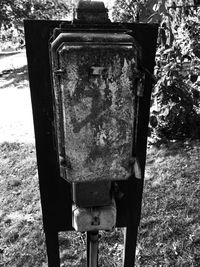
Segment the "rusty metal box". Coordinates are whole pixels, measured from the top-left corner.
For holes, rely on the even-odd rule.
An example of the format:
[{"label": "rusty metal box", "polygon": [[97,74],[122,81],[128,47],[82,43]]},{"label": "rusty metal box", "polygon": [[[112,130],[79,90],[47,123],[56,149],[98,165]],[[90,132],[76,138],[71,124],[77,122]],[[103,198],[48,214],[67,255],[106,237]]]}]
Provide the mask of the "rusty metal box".
[{"label": "rusty metal box", "polygon": [[134,103],[136,94],[135,81],[137,77],[138,67],[138,61],[140,54],[139,48],[133,37],[125,32],[103,32],[95,32],[91,31],[62,32],[51,42],[51,51],[53,75],[53,83],[55,102],[55,115],[57,140],[60,162],[60,170],[61,176],[70,182],[78,182],[106,180],[118,180],[127,179],[131,173],[131,168],[130,159],[132,155],[132,144],[134,128]]}]

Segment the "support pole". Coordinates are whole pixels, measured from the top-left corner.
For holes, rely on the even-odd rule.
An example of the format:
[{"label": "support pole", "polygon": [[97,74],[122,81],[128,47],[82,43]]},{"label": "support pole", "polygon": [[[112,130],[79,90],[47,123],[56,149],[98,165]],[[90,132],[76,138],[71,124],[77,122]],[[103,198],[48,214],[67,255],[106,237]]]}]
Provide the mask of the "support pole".
[{"label": "support pole", "polygon": [[99,237],[98,231],[94,231],[92,232],[87,232],[87,267],[98,267],[98,235]]},{"label": "support pole", "polygon": [[60,262],[59,249],[58,236],[58,232],[54,231],[51,232],[47,231],[46,233],[45,231],[46,243],[47,251],[48,263],[48,267],[60,267]]},{"label": "support pole", "polygon": [[137,238],[138,227],[134,225],[130,225],[126,227],[124,231],[124,252],[123,263],[123,267],[134,267],[135,265],[135,254],[136,250]]},{"label": "support pole", "polygon": [[86,233],[87,241],[87,267],[89,267],[90,251],[90,241],[89,232]]}]

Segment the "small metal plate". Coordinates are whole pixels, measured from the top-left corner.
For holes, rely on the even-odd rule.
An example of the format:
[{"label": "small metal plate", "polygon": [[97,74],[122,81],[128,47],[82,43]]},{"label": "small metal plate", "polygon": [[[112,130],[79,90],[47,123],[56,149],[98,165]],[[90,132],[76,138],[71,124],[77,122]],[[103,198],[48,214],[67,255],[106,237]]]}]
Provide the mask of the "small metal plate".
[{"label": "small metal plate", "polygon": [[83,232],[101,230],[113,230],[116,224],[116,218],[117,214],[115,201],[113,199],[112,202],[109,206],[93,208],[80,208],[75,205],[72,206],[72,224],[75,230],[78,231]]},{"label": "small metal plate", "polygon": [[73,200],[76,205],[80,207],[88,207],[103,206],[110,205],[111,203],[111,182],[109,181],[101,181],[93,182],[89,181],[91,182],[75,183],[72,184],[73,196]]}]

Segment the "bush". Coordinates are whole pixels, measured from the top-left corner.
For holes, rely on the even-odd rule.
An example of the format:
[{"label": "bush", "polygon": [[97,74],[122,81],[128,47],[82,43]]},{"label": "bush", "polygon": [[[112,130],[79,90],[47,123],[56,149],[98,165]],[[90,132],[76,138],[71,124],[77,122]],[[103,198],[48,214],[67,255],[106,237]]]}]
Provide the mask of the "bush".
[{"label": "bush", "polygon": [[[157,52],[155,74],[158,80],[153,94],[154,100],[150,122],[152,128],[155,135],[159,138],[171,140],[171,139],[200,138],[200,79],[199,74],[200,54],[199,43],[200,39],[199,35],[200,29],[200,24],[197,17],[193,15],[182,18],[181,23],[177,23],[177,20],[170,20],[167,25],[161,26],[162,32],[160,36],[159,45]],[[173,35],[172,42],[168,41],[172,34]],[[151,123],[153,117],[155,123]],[[155,122],[155,117],[157,121]]]}]

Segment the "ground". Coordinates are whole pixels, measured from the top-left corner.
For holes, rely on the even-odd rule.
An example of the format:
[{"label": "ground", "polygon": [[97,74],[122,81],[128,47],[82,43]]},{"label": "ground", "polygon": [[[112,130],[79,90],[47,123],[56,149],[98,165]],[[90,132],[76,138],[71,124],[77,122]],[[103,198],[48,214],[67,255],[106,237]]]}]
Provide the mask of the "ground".
[{"label": "ground", "polygon": [[23,52],[12,55],[0,55],[0,142],[7,141],[12,142],[19,141],[17,142],[34,143],[34,135],[32,113],[30,95],[28,79],[27,67],[27,63],[25,51],[21,51]]},{"label": "ground", "polygon": [[[0,198],[0,267],[47,267],[47,263],[40,202],[36,157],[28,79],[25,52],[12,56],[0,57],[0,67],[4,66],[0,73]],[[173,142],[159,146],[151,146],[148,150],[141,220],[138,237],[136,256],[136,266],[192,266],[196,267],[200,266],[200,179],[200,141],[188,140],[184,142]],[[61,266],[74,267],[86,267],[85,234],[71,232],[59,234]],[[100,240],[100,250],[99,267],[122,267],[123,249],[123,229],[117,229],[109,233],[102,232]]]}]

